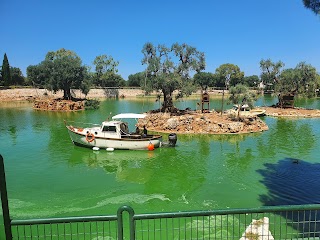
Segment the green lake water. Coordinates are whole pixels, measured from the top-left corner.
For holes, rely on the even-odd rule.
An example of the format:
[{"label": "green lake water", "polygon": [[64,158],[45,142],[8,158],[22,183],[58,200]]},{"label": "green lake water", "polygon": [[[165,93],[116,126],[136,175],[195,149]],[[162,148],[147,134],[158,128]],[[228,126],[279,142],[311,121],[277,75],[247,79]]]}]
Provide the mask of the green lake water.
[{"label": "green lake water", "polygon": [[[320,159],[319,155],[320,137],[320,119],[289,119],[266,117],[261,118],[270,126],[268,132],[240,135],[179,135],[176,148],[160,148],[153,151],[119,151],[109,152],[102,150],[97,152],[90,149],[73,146],[63,120],[91,123],[99,123],[111,116],[119,113],[130,112],[138,113],[158,108],[159,104],[152,99],[146,100],[104,100],[99,110],[67,113],[57,112],[34,111],[30,103],[0,103],[0,154],[4,157],[11,217],[15,219],[114,214],[121,205],[130,205],[139,213],[236,208],[246,208],[270,205],[320,203],[320,186],[317,182],[320,176]],[[297,101],[298,106],[320,109],[320,100]],[[174,103],[179,108],[196,108],[196,100],[187,100]],[[276,101],[272,97],[257,100],[256,105],[270,105]],[[220,109],[220,99],[210,101],[210,108]],[[165,142],[168,135],[164,135]]]}]

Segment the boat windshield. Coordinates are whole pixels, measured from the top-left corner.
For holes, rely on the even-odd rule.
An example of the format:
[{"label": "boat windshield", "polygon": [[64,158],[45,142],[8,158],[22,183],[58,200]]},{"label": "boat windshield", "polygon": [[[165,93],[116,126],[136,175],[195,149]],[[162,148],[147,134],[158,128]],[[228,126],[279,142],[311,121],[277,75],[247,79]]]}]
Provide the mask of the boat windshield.
[{"label": "boat windshield", "polygon": [[116,132],[116,126],[103,126],[103,127],[102,131],[107,132]]},{"label": "boat windshield", "polygon": [[125,134],[129,134],[129,132],[128,125],[124,123],[121,123],[120,128],[121,132]]}]

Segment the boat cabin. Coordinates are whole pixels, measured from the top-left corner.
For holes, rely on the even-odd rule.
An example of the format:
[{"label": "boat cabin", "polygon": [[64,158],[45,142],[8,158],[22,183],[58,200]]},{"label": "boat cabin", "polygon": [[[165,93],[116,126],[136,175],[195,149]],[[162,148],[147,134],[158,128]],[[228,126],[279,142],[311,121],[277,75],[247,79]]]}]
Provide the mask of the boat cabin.
[{"label": "boat cabin", "polygon": [[133,134],[129,132],[128,122],[118,121],[105,121],[107,122],[102,122],[101,128],[101,132],[103,136],[103,137],[122,138],[141,138],[141,134]]},{"label": "boat cabin", "polygon": [[105,121],[107,122],[102,122],[101,129],[101,131],[104,135],[109,134],[113,137],[121,138],[123,135],[127,135],[131,134],[129,132],[128,123],[120,121]]}]

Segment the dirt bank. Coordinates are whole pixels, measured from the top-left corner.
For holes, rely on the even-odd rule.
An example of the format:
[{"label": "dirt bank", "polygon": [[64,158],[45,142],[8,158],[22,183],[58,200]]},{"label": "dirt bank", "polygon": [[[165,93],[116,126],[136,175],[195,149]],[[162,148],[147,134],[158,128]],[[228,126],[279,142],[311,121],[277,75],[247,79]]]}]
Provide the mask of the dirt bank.
[{"label": "dirt bank", "polygon": [[[19,89],[8,89],[0,90],[0,101],[32,101],[36,99],[55,99],[63,97],[63,91],[59,91],[54,93],[45,89],[25,88]],[[99,99],[111,97],[115,97],[117,95],[123,97],[135,97],[144,94],[144,91],[139,89],[91,89],[86,97],[93,99]],[[78,90],[72,90],[72,95],[76,98],[83,98],[86,96]]]},{"label": "dirt bank", "polygon": [[278,117],[287,117],[310,118],[319,118],[320,116],[320,110],[316,109],[312,109],[296,108],[290,108],[284,109],[272,107],[261,107],[266,110],[266,114],[267,116]]},{"label": "dirt bank", "polygon": [[[19,88],[15,89],[0,89],[0,101],[32,101],[36,99],[55,99],[63,97],[63,91],[59,91],[54,93],[45,89],[25,88]],[[89,99],[101,99],[113,97],[117,96],[123,98],[133,98],[143,96],[145,92],[143,90],[135,88],[124,88],[122,89],[91,89],[86,97]],[[79,90],[75,89],[71,91],[73,97],[78,98],[83,98],[86,96]],[[217,96],[222,94],[222,92],[217,90],[210,90],[208,94]],[[199,96],[200,91],[194,94]],[[156,91],[152,95],[156,96]],[[178,94],[175,91],[174,94]]]}]

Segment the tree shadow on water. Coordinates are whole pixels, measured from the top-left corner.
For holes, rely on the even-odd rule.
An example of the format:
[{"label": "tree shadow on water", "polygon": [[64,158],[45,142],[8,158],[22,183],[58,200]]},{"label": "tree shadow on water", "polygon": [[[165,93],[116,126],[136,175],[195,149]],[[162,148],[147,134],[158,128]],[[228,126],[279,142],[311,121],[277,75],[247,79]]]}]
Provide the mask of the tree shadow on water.
[{"label": "tree shadow on water", "polygon": [[[298,159],[286,158],[281,160],[276,164],[264,164],[265,168],[256,171],[261,174],[263,178],[261,181],[268,189],[268,194],[259,197],[263,205],[268,206],[291,205],[318,204],[320,203],[320,186],[319,182],[320,176],[320,163],[311,163]],[[278,214],[284,217],[292,227],[302,233],[304,237],[311,236],[320,236],[320,209],[318,210],[279,212]]]}]

